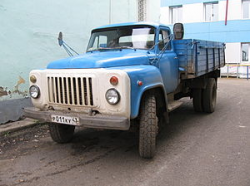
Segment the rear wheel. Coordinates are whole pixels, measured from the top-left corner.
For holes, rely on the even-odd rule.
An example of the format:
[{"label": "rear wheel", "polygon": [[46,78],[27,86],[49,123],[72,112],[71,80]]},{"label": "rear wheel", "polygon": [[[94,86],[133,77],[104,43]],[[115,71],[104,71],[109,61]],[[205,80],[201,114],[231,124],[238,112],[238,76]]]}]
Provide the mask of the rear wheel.
[{"label": "rear wheel", "polygon": [[58,143],[68,143],[72,138],[74,133],[75,127],[75,126],[68,125],[62,124],[50,123],[49,126],[50,133],[52,140]]},{"label": "rear wheel", "polygon": [[214,112],[216,106],[217,90],[217,84],[215,79],[213,78],[209,78],[207,84],[207,85],[203,92],[203,108],[204,112],[210,113]]},{"label": "rear wheel", "polygon": [[151,158],[154,156],[156,148],[156,139],[158,128],[158,120],[156,110],[156,100],[154,95],[148,94],[143,99],[141,104],[140,113],[140,119],[139,138],[139,153],[141,157],[146,158]]},{"label": "rear wheel", "polygon": [[193,107],[196,112],[203,112],[203,98],[202,93],[203,95],[202,89],[193,89],[192,93],[193,95]]}]

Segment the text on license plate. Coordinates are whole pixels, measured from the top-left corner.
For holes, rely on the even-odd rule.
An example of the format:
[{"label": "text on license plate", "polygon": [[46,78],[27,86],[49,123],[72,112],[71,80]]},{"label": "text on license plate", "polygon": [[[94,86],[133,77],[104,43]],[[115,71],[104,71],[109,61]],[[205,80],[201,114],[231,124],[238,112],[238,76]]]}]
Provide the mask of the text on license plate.
[{"label": "text on license plate", "polygon": [[72,117],[57,115],[51,115],[51,118],[52,122],[60,123],[65,124],[75,125],[79,125],[80,123],[80,122],[78,117]]}]

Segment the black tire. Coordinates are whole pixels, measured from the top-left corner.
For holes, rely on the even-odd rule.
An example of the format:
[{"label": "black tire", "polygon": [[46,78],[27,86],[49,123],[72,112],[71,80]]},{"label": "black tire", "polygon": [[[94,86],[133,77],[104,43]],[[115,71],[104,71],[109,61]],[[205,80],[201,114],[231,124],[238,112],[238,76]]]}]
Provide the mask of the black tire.
[{"label": "black tire", "polygon": [[192,93],[193,95],[193,107],[196,112],[203,112],[203,95],[202,97],[203,93],[203,90],[201,89],[193,89]]},{"label": "black tire", "polygon": [[154,156],[156,148],[156,140],[158,125],[158,120],[156,110],[156,100],[154,95],[146,95],[143,99],[141,104],[140,113],[140,118],[139,137],[139,153],[141,157],[146,158],[151,158]]},{"label": "black tire", "polygon": [[68,143],[72,138],[74,133],[75,127],[76,126],[74,126],[63,124],[50,123],[49,126],[50,133],[52,140],[58,143]]},{"label": "black tire", "polygon": [[204,112],[209,113],[213,113],[215,110],[216,105],[217,91],[217,87],[216,80],[213,78],[209,78],[207,81],[207,85],[203,92],[203,108]]}]

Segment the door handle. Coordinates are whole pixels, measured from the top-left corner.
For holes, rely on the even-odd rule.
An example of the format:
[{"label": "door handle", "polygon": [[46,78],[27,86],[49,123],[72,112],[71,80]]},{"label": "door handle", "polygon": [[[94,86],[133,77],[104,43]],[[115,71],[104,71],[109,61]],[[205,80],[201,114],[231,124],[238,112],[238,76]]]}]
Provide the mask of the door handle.
[{"label": "door handle", "polygon": [[174,59],[178,59],[177,55],[175,58],[174,56]]},{"label": "door handle", "polygon": [[150,64],[155,63],[160,59],[157,57],[154,58],[151,58],[149,59],[150,61],[149,60]]},{"label": "door handle", "polygon": [[156,60],[160,59],[157,57],[153,57],[155,58],[150,58],[150,61]]}]

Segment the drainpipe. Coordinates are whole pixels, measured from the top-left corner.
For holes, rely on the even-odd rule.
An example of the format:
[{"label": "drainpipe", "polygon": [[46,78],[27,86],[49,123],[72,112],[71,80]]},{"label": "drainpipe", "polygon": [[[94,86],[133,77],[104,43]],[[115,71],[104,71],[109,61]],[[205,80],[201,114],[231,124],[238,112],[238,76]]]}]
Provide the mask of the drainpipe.
[{"label": "drainpipe", "polygon": [[225,21],[225,25],[227,25],[228,13],[228,8],[229,0],[227,0],[226,3],[226,10]]}]

